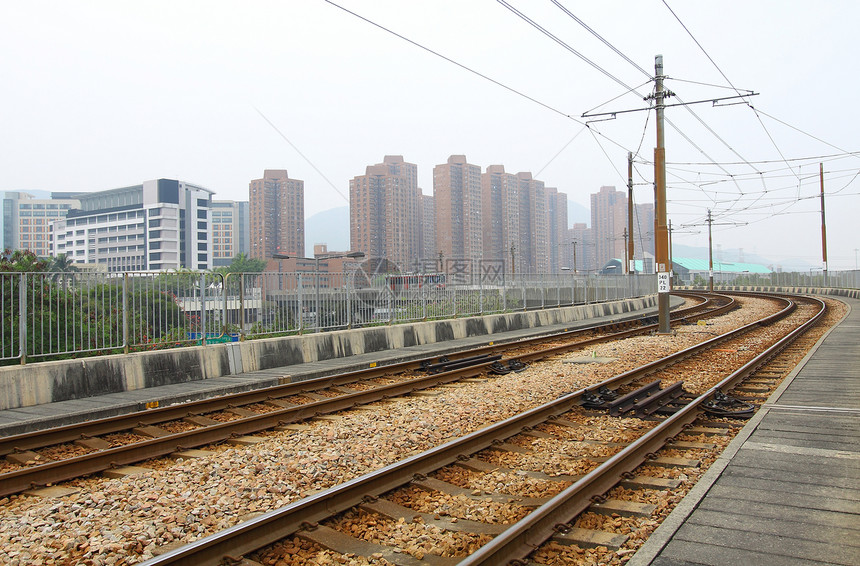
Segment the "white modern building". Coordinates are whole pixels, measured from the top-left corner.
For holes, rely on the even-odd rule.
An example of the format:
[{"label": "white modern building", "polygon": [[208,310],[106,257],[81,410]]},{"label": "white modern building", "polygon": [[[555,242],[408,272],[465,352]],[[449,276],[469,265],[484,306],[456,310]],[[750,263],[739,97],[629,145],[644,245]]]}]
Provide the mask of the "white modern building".
[{"label": "white modern building", "polygon": [[51,231],[51,255],[64,253],[78,263],[105,265],[108,272],[134,271],[154,271],[184,268],[205,270],[213,267],[211,224],[212,191],[186,182],[168,179],[157,179],[133,186],[96,192],[74,194],[81,206],[69,210],[65,218],[54,222]]}]

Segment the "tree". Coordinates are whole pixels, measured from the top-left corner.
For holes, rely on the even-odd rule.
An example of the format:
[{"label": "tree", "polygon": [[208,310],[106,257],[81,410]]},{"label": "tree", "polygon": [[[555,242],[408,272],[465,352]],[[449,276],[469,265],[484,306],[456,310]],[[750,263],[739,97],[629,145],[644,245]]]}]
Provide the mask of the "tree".
[{"label": "tree", "polygon": [[[263,273],[267,263],[264,259],[249,258],[245,253],[240,253],[233,257],[230,265],[217,268],[214,271],[224,276],[227,284],[227,294],[234,295],[238,294],[241,286],[239,281],[246,278],[238,275],[248,273]],[[226,277],[230,274],[237,274],[231,277]]]},{"label": "tree", "polygon": [[238,253],[232,260],[230,265],[226,267],[224,273],[261,273],[265,268],[267,263],[264,259],[250,258],[244,253]]},{"label": "tree", "polygon": [[73,273],[81,271],[75,264],[72,258],[63,253],[52,258],[48,264],[46,271],[54,273]]},{"label": "tree", "polygon": [[38,257],[32,252],[28,250],[14,250],[6,249],[0,257],[0,272],[44,272],[47,265],[46,261]]},{"label": "tree", "polygon": [[52,273],[51,280],[55,282],[61,281],[64,292],[67,289],[69,282],[73,281],[73,277],[68,274],[80,272],[80,269],[74,264],[74,260],[66,254],[59,254],[51,259],[47,266],[46,271]]}]

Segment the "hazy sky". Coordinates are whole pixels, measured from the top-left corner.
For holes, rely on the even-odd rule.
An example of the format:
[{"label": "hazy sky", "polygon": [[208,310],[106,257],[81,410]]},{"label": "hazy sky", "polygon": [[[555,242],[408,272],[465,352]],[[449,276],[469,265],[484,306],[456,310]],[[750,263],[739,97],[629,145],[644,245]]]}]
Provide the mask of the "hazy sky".
[{"label": "hazy sky", "polygon": [[[529,171],[585,206],[601,185],[625,186],[627,150],[637,153],[636,202],[653,201],[654,111],[624,114],[583,128],[582,112],[647,108],[648,77],[548,0],[509,2],[594,64],[587,63],[492,0],[341,0],[340,4],[550,107],[541,106],[391,35],[322,0],[26,2],[3,0],[0,33],[2,92],[0,111],[0,190],[103,190],[163,177],[194,182],[216,191],[216,199],[248,199],[248,183],[265,169],[283,169],[305,182],[306,216],[347,203],[349,180],[391,153],[419,165],[419,180],[425,194],[432,194],[432,168],[452,154],[465,154],[474,165],[503,164],[509,172]],[[727,83],[762,94],[749,99],[758,112],[745,105],[714,107],[709,103],[667,109],[668,204],[677,244],[706,245],[705,211],[714,210],[714,242],[784,262],[822,264],[818,164],[824,161],[829,268],[854,269],[860,208],[860,155],[857,141],[860,111],[857,101],[860,3],[853,1],[666,1],[706,54],[661,0],[589,1],[561,0],[561,4],[651,76],[656,53],[662,54],[674,104],[735,95]]]}]

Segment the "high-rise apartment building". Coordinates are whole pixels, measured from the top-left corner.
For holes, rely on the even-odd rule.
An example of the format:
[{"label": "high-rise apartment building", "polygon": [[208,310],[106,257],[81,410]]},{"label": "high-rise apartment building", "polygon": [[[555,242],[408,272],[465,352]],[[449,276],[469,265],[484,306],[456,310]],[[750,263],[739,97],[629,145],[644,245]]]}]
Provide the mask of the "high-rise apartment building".
[{"label": "high-rise apartment building", "polygon": [[532,174],[528,172],[521,172],[517,174],[519,182],[520,216],[520,251],[517,255],[522,261],[520,272],[524,273],[537,274],[549,273],[550,267],[549,207],[546,189],[543,182],[532,178]]},{"label": "high-rise apartment building", "polygon": [[217,267],[229,265],[234,257],[239,253],[250,254],[249,201],[213,200],[211,205],[212,249],[213,265]]},{"label": "high-rise apartment building", "polygon": [[51,223],[64,218],[70,209],[78,207],[81,203],[75,198],[66,198],[66,193],[55,193],[49,198],[40,198],[25,192],[6,192],[3,201],[3,248],[13,250],[28,250],[40,257],[48,257],[51,252]]},{"label": "high-rise apartment building", "polygon": [[387,155],[382,163],[366,167],[365,175],[357,176],[350,181],[350,246],[352,250],[363,252],[368,259],[388,259],[404,272],[416,268],[420,252],[419,246],[421,226],[420,207],[420,190],[417,185],[417,165],[406,162],[400,155]]},{"label": "high-rise apartment building", "polygon": [[304,182],[300,180],[290,179],[286,170],[265,170],[263,178],[251,181],[249,187],[250,231],[250,257],[263,259],[273,257],[275,253],[304,256]]},{"label": "high-rise apartment building", "polygon": [[547,188],[548,213],[549,219],[550,273],[556,273],[560,272],[560,268],[566,265],[563,260],[566,248],[572,244],[567,237],[568,227],[567,194],[559,192],[556,188]]},{"label": "high-rise apartment building", "polygon": [[177,180],[160,179],[133,186],[88,193],[67,194],[80,202],[79,208],[68,209],[66,217],[53,223],[51,231],[51,255],[64,253],[76,262],[103,265],[108,272],[139,270],[163,270],[184,268],[205,270],[212,268],[210,225],[211,190]]},{"label": "high-rise apartment building", "polygon": [[453,155],[448,158],[447,163],[438,165],[433,170],[433,187],[436,212],[436,229],[437,245],[445,258],[455,260],[479,260],[483,258],[482,191],[480,166],[468,164],[465,155]]},{"label": "high-rise apartment building", "polygon": [[419,237],[419,259],[424,270],[434,271],[438,268],[429,266],[437,266],[437,259],[439,250],[436,241],[436,218],[434,197],[431,195],[425,195],[421,194],[419,201],[420,228]]},{"label": "high-rise apartment building", "polygon": [[581,273],[593,272],[596,268],[596,264],[594,260],[594,248],[592,244],[592,230],[588,227],[586,223],[574,223],[573,227],[568,230],[568,238],[571,242],[571,247],[566,258],[567,263],[561,267],[569,267],[572,272]]},{"label": "high-rise apartment building", "polygon": [[596,267],[600,268],[612,259],[619,259],[623,261],[625,257],[625,248],[624,233],[627,226],[628,215],[626,194],[621,191],[616,191],[614,186],[602,186],[598,193],[591,194],[591,215],[595,254]]},{"label": "high-rise apartment building", "polygon": [[512,246],[516,257],[516,250],[520,248],[520,221],[519,178],[514,174],[505,172],[503,165],[489,165],[482,177],[482,211],[484,258],[505,261],[508,266],[507,271],[511,271],[510,263]]}]

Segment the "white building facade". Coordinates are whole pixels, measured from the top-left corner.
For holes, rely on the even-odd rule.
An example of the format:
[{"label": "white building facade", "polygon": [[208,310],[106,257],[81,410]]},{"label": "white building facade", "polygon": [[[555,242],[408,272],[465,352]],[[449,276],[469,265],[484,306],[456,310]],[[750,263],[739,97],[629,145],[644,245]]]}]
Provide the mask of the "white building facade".
[{"label": "white building facade", "polygon": [[69,210],[65,218],[53,223],[51,233],[51,255],[65,254],[76,262],[104,266],[108,272],[137,271],[155,271],[185,268],[205,270],[213,267],[211,224],[212,191],[186,182],[168,179],[157,179],[135,186],[74,195],[80,202],[80,208]]}]

